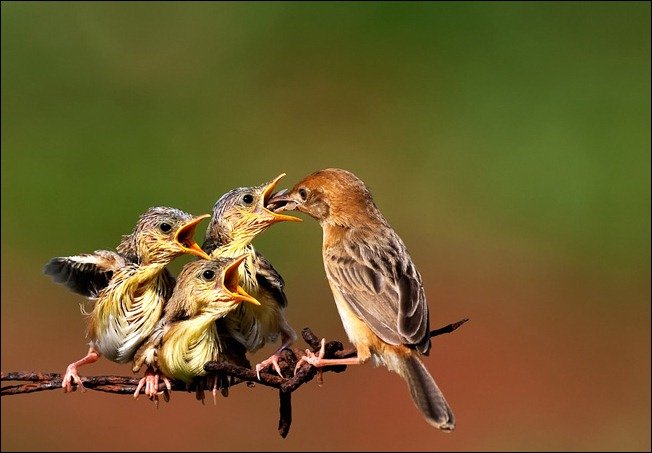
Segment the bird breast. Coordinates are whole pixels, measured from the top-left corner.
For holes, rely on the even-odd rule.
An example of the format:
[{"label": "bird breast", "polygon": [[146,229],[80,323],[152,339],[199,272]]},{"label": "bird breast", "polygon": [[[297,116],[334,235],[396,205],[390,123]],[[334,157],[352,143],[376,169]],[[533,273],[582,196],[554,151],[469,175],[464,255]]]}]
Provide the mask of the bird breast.
[{"label": "bird breast", "polygon": [[101,293],[91,316],[90,333],[93,343],[100,353],[111,360],[120,363],[125,363],[132,359],[137,349],[141,344],[152,332],[161,316],[167,290],[165,279],[159,274],[153,277],[144,269],[135,266],[127,269],[126,274],[114,276],[110,285]]}]

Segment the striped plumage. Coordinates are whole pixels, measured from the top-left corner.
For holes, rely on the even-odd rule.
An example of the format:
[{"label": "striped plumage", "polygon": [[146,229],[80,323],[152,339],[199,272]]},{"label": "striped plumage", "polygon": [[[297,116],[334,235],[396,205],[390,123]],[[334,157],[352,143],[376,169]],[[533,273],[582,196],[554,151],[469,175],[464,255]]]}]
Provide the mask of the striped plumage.
[{"label": "striped plumage", "polygon": [[218,322],[219,329],[242,345],[249,352],[257,351],[268,342],[274,342],[281,336],[281,346],[270,358],[256,365],[257,372],[272,364],[280,375],[276,354],[296,340],[296,334],[287,321],[284,312],[287,302],[283,288],[284,282],[281,276],[264,256],[255,250],[251,242],[256,236],[273,224],[282,221],[301,221],[295,217],[274,213],[266,208],[266,204],[278,182],[285,174],[281,174],[271,182],[253,187],[240,187],[232,190],[225,194],[215,203],[203,246],[204,250],[212,256],[231,258],[245,254],[245,259],[240,266],[240,284],[245,290],[259,301],[261,305],[242,304]]},{"label": "striped plumage", "polygon": [[174,280],[164,267],[176,257],[185,253],[207,257],[192,237],[199,222],[208,216],[195,217],[177,209],[165,207],[154,207],[141,215],[133,232],[123,237],[117,248],[117,252],[101,250],[91,254],[53,258],[44,268],[45,273],[52,276],[55,282],[64,284],[71,290],[84,295],[95,302],[89,317],[87,335],[90,339],[90,349],[86,357],[69,365],[62,385],[66,391],[72,390],[72,380],[81,386],[81,381],[77,373],[77,367],[95,361],[102,355],[115,362],[125,363],[133,359],[135,351],[152,332],[162,313],[165,302],[172,292]]},{"label": "striped plumage", "polygon": [[352,173],[342,169],[325,169],[306,176],[289,191],[277,194],[268,203],[280,209],[296,209],[318,220],[323,230],[322,254],[324,267],[344,329],[357,350],[357,357],[348,359],[323,359],[323,348],[319,355],[309,354],[300,360],[318,367],[337,364],[352,364],[363,363],[370,359],[399,374],[407,383],[412,399],[429,424],[449,432],[455,428],[455,418],[442,393],[421,360],[419,355],[427,355],[431,345],[429,327],[429,313],[421,278],[402,240],[391,227],[375,204],[369,191],[363,182]]}]

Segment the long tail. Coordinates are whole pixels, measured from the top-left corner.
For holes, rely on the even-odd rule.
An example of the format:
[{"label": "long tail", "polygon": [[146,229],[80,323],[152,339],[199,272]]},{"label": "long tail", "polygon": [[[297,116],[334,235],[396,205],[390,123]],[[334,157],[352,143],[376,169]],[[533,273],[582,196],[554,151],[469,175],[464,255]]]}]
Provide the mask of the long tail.
[{"label": "long tail", "polygon": [[407,383],[412,399],[417,407],[426,419],[426,421],[437,428],[451,432],[455,427],[455,420],[452,412],[442,393],[432,377],[421,361],[416,355],[407,357],[403,357],[394,363],[392,367]]}]

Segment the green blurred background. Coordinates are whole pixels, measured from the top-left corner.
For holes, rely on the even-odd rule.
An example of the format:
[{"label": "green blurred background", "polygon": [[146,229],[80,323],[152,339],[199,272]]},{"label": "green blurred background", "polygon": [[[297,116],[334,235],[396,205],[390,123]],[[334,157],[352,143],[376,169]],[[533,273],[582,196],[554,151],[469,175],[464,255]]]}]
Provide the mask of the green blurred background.
[{"label": "green blurred background", "polygon": [[[229,397],[201,406],[191,394],[177,393],[157,410],[148,400],[91,392],[68,395],[55,391],[2,398],[2,450],[561,450],[649,450],[650,442],[650,4],[646,2],[547,3],[58,3],[2,2],[2,370],[62,371],[86,352],[85,322],[77,304],[83,300],[41,274],[49,258],[114,247],[148,206],[171,205],[196,214],[209,212],[217,197],[236,186],[260,184],[286,171],[285,188],[316,169],[341,166],[367,182],[380,208],[406,243],[424,279],[434,329],[467,316],[472,320],[456,333],[436,338],[426,362],[456,413],[458,428],[451,436],[439,432],[422,421],[399,377],[369,365],[326,376],[323,388],[314,382],[294,393],[294,420],[288,439],[277,436],[278,393],[262,387],[233,389]],[[308,217],[303,224],[279,224],[254,242],[285,277],[289,301],[288,318],[297,331],[308,325],[321,337],[346,340],[321,264],[321,230]],[[129,367],[102,360],[81,373],[131,375]],[[273,351],[270,346],[252,357],[260,360]]]}]

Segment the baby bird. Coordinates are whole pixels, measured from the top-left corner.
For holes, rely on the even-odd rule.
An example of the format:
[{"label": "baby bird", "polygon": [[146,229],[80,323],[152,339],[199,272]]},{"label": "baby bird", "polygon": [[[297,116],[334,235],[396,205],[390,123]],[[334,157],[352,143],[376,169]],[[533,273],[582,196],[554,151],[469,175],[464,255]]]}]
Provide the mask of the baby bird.
[{"label": "baby bird", "polygon": [[133,359],[136,350],[150,335],[162,315],[164,304],[171,294],[175,281],[165,268],[174,258],[186,253],[204,258],[209,257],[192,238],[198,223],[210,215],[194,216],[180,210],[167,207],[153,207],[141,215],[132,233],[124,236],[117,248],[117,252],[102,250],[89,254],[52,258],[44,268],[45,274],[50,275],[56,283],[63,284],[73,291],[96,301],[89,317],[87,334],[90,338],[90,348],[86,356],[68,366],[61,385],[66,393],[72,391],[73,380],[84,391],[82,382],[77,371],[78,367],[97,361],[101,355],[117,363],[125,363]]},{"label": "baby bird", "polygon": [[346,359],[324,359],[324,342],[318,356],[310,353],[300,359],[317,367],[340,364],[360,364],[372,358],[376,362],[399,374],[407,383],[412,399],[428,423],[440,429],[450,431],[456,426],[453,414],[438,386],[420,359],[419,355],[428,355],[431,345],[429,330],[429,313],[421,278],[403,242],[376,206],[368,189],[360,179],[350,172],[339,169],[325,169],[306,176],[288,192],[278,193],[267,204],[282,209],[296,209],[315,218],[323,229],[322,254],[327,278],[347,336],[357,349],[357,357]]},{"label": "baby bird", "polygon": [[[205,376],[204,364],[209,361],[218,361],[225,360],[225,349],[218,332],[216,321],[234,310],[244,301],[258,307],[259,302],[239,286],[239,267],[246,258],[244,255],[235,259],[214,258],[187,263],[179,274],[175,287],[166,307],[165,313],[155,332],[136,354],[136,363],[142,354],[154,354],[157,368],[166,376],[189,384],[198,377]],[[146,394],[151,398],[155,397],[157,389],[155,385],[146,389]]]},{"label": "baby bird", "polygon": [[281,174],[272,181],[255,187],[242,187],[231,190],[222,196],[215,204],[202,248],[213,256],[233,258],[245,254],[246,257],[239,269],[241,286],[259,301],[261,305],[242,304],[218,322],[219,328],[251,352],[257,351],[268,342],[275,342],[280,333],[282,345],[274,354],[255,366],[260,380],[260,370],[272,364],[280,376],[281,372],[278,362],[278,354],[296,339],[296,334],[285,318],[284,311],[287,301],[284,291],[284,282],[281,276],[264,256],[255,250],[251,242],[256,236],[275,223],[283,221],[302,221],[296,217],[275,213],[267,209],[266,205],[278,182],[286,174]]}]

